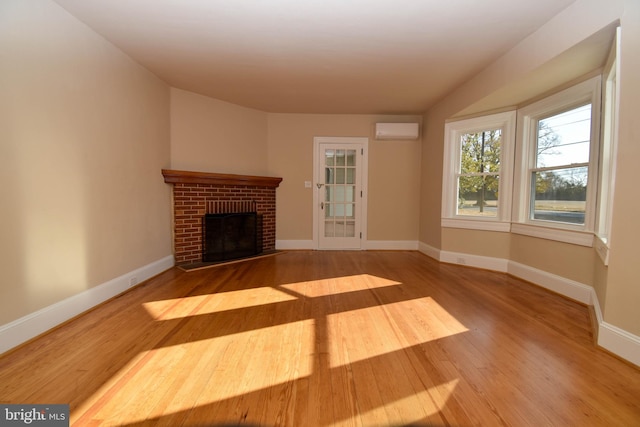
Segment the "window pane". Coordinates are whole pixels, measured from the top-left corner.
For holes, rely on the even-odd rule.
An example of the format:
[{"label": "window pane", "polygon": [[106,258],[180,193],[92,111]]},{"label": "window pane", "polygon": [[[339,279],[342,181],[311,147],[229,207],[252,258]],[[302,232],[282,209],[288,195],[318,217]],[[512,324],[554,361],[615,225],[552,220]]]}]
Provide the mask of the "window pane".
[{"label": "window pane", "polygon": [[347,166],[355,166],[356,156],[356,150],[347,150]]},{"label": "window pane", "polygon": [[463,176],[459,177],[458,186],[459,190],[458,195],[458,204],[457,215],[466,215],[493,217],[497,217],[498,197],[499,177],[495,175],[493,176]]},{"label": "window pane", "polygon": [[330,168],[325,168],[325,183],[328,184],[333,184],[334,182],[334,176],[335,174],[334,169]]},{"label": "window pane", "polygon": [[345,150],[337,150],[336,153],[336,165],[341,166],[345,166]]},{"label": "window pane", "polygon": [[538,121],[538,127],[536,168],[569,165],[579,163],[587,163],[589,159],[591,119],[591,106],[590,104]]},{"label": "window pane", "polygon": [[346,196],[345,200],[349,202],[354,202],[355,200],[355,185],[349,185],[351,186],[346,186]]},{"label": "window pane", "polygon": [[345,228],[345,237],[355,237],[355,221],[346,221]]},{"label": "window pane", "polygon": [[330,203],[326,203],[324,208],[325,214],[325,218],[329,219],[334,218],[335,214],[334,213],[334,205]]},{"label": "window pane", "polygon": [[325,221],[325,225],[324,229],[325,233],[325,237],[334,237],[335,233],[335,226],[334,221],[328,220],[329,221]]},{"label": "window pane", "polygon": [[347,184],[355,184],[355,168],[347,168],[346,173],[347,171]]},{"label": "window pane", "polygon": [[325,153],[325,164],[328,166],[333,166],[334,164],[334,151],[332,150],[326,150]]},{"label": "window pane", "polygon": [[483,131],[478,133],[470,133],[462,135],[461,140],[461,162],[460,169],[462,174],[469,173],[499,172],[501,144],[501,129]]},{"label": "window pane", "polygon": [[354,219],[355,211],[355,204],[345,204],[345,216],[350,219]]},{"label": "window pane", "polygon": [[355,237],[355,222],[351,221],[327,221],[325,224],[325,237]]},{"label": "window pane", "polygon": [[548,171],[532,172],[532,182],[535,187],[531,217],[533,219],[579,224],[584,224],[585,218],[586,196],[588,167],[577,167]]}]

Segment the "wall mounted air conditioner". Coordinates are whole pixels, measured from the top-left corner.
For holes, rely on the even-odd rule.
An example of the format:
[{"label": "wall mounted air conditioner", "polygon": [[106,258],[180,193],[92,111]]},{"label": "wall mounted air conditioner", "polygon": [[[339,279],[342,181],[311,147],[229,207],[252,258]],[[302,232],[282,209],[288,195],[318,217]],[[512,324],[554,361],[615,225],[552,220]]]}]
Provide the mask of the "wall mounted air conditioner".
[{"label": "wall mounted air conditioner", "polygon": [[419,135],[419,123],[376,123],[375,132],[375,138],[379,140],[417,139]]}]

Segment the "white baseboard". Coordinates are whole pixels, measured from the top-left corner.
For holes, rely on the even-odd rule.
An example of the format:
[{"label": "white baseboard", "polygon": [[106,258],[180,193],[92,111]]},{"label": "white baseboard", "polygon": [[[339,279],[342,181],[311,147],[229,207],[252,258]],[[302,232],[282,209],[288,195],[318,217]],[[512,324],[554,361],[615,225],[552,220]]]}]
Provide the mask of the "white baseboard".
[{"label": "white baseboard", "polygon": [[275,246],[277,250],[314,250],[314,244],[313,240],[276,240],[276,244]]},{"label": "white baseboard", "polygon": [[509,261],[508,268],[508,273],[512,275],[535,284],[542,287],[587,305],[593,305],[593,288],[576,281],[569,279],[541,270],[519,263],[513,261]]},{"label": "white baseboard", "polygon": [[367,240],[365,243],[365,249],[370,250],[418,250],[418,241],[398,241],[376,240]]},{"label": "white baseboard", "polygon": [[596,292],[592,290],[591,298],[596,318],[598,328],[597,335],[597,344],[601,347],[629,361],[637,366],[640,366],[640,337],[619,328],[604,321],[602,312]]},{"label": "white baseboard", "polygon": [[[414,241],[390,241],[368,240],[363,243],[363,250],[418,250],[418,242]],[[315,246],[313,240],[276,240],[276,250],[314,250]]]},{"label": "white baseboard", "polygon": [[640,337],[632,334],[622,329],[603,321],[599,323],[598,336],[598,345],[605,349],[634,364],[640,367]]},{"label": "white baseboard", "polygon": [[37,336],[115,296],[126,291],[132,287],[131,279],[135,277],[136,283],[142,282],[174,266],[174,257],[171,255],[137,269],[99,285],[91,288],[4,325],[0,326],[0,354],[5,352]]},{"label": "white baseboard", "polygon": [[419,242],[418,245],[418,251],[436,260],[440,261],[440,250],[427,244],[423,242]]},{"label": "white baseboard", "polygon": [[598,330],[598,337],[597,344],[601,347],[622,358],[640,367],[640,337],[637,336],[604,321],[602,311],[594,288],[578,282],[516,262],[502,259],[452,252],[443,251],[420,242],[419,251],[439,261],[487,269],[507,273],[577,301],[594,307]]},{"label": "white baseboard", "polygon": [[578,282],[519,263],[500,258],[482,256],[456,252],[442,251],[420,242],[419,251],[429,256],[442,262],[463,265],[495,271],[508,273],[527,281],[588,305],[593,305],[593,299],[592,295],[595,295],[593,288]]},{"label": "white baseboard", "polygon": [[601,347],[622,358],[640,367],[640,337],[637,336],[604,321],[603,315],[597,295],[593,287],[525,265],[510,260],[508,273],[572,299],[594,307],[598,329],[597,334],[597,344]]},{"label": "white baseboard", "polygon": [[481,256],[455,252],[445,251],[435,248],[423,242],[419,242],[419,251],[432,258],[442,262],[454,264],[463,265],[501,272],[507,272],[508,265],[508,261],[500,258]]},{"label": "white baseboard", "polygon": [[502,272],[507,272],[508,266],[508,261],[501,258],[490,257],[445,251],[440,251],[440,261],[455,264],[468,266]]}]

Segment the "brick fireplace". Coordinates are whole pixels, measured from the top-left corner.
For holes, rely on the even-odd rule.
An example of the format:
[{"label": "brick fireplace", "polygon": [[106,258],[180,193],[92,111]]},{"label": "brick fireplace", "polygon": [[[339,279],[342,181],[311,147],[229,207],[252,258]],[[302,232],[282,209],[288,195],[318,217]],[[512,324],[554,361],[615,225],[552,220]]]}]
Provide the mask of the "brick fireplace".
[{"label": "brick fireplace", "polygon": [[209,213],[212,206],[228,204],[236,204],[246,202],[254,205],[257,213],[262,216],[262,246],[265,253],[275,250],[276,206],[276,190],[283,178],[181,171],[162,169],[165,182],[173,184],[174,247],[176,265],[183,266],[202,263],[203,249],[203,222],[205,215]]}]

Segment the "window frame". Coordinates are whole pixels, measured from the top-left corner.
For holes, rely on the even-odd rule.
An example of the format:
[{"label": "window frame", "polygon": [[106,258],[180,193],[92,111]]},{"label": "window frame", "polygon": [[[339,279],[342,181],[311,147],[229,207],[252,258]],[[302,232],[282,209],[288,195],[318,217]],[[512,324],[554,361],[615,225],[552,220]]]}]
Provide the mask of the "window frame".
[{"label": "window frame", "polygon": [[611,243],[611,221],[613,213],[613,205],[618,138],[618,126],[620,87],[618,79],[620,74],[620,63],[619,59],[621,28],[618,27],[603,71],[602,92],[602,128],[600,148],[600,170],[598,186],[599,191],[598,198],[598,207],[595,232],[597,252],[604,264],[608,266],[609,250]]},{"label": "window frame", "polygon": [[[542,99],[518,110],[517,114],[516,165],[514,188],[519,190],[514,198],[514,209],[512,229],[514,233],[588,246],[592,246],[595,223],[598,182],[598,173],[601,102],[601,76],[597,76]],[[584,225],[572,224],[531,218],[531,176],[536,167],[537,125],[539,120],[589,103],[591,104],[591,118],[590,149],[588,165],[588,175]]]},{"label": "window frame", "polygon": [[[508,232],[512,229],[510,223],[512,200],[514,143],[516,127],[516,110],[502,112],[473,118],[452,121],[445,124],[445,147],[443,166],[443,191],[441,227],[460,228]],[[499,200],[496,217],[461,215],[457,214],[458,194],[458,177],[460,173],[461,157],[461,135],[477,132],[501,129],[501,147],[499,181]]]}]

